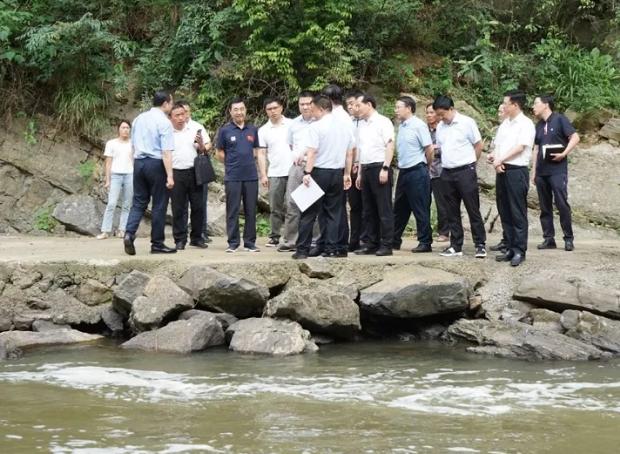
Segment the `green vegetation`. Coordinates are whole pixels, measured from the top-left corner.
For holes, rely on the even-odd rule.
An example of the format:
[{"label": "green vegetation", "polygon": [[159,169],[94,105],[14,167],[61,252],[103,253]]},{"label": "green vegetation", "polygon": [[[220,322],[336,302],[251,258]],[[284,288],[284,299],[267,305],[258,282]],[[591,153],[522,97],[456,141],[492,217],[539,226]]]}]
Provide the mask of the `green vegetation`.
[{"label": "green vegetation", "polygon": [[620,56],[620,7],[615,0],[523,0],[519,1],[469,0],[458,2],[443,0],[194,0],[179,2],[174,0],[0,0],[0,110],[7,115],[20,111],[54,115],[68,130],[94,135],[110,124],[106,114],[114,99],[147,99],[155,88],[171,89],[195,103],[195,116],[212,128],[222,123],[226,100],[238,93],[250,99],[250,115],[257,115],[264,96],[276,95],[290,101],[300,88],[318,88],[328,82],[373,89],[386,98],[403,91],[432,95],[447,93],[460,96],[492,115],[504,90],[519,87],[530,93],[549,92],[556,94],[560,107],[586,111],[603,107],[620,108],[618,63]]},{"label": "green vegetation", "polygon": [[84,180],[86,184],[90,184],[92,181],[96,167],[95,162],[91,160],[87,160],[79,164],[78,168],[78,172]]},{"label": "green vegetation", "polygon": [[58,223],[52,216],[52,207],[43,207],[38,210],[35,214],[34,221],[34,226],[37,230],[44,231],[49,233],[53,232]]}]

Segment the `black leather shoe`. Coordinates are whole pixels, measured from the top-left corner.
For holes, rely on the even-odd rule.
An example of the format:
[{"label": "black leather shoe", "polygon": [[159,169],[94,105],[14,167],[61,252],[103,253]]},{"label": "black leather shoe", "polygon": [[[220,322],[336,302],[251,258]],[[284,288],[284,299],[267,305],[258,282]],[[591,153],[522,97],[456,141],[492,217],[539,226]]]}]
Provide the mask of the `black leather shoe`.
[{"label": "black leather shoe", "polygon": [[504,253],[496,256],[495,259],[498,262],[510,262],[514,255],[514,252],[512,251],[508,251]]},{"label": "black leather shoe", "polygon": [[134,239],[129,235],[125,235],[124,240],[123,238],[124,249],[125,253],[129,255],[135,255],[136,253],[135,247],[134,244]]},{"label": "black leather shoe", "polygon": [[514,253],[514,254],[510,261],[510,265],[514,267],[518,266],[523,262],[525,261],[525,255],[520,253]]},{"label": "black leather shoe", "polygon": [[211,243],[212,241],[212,239],[210,237],[206,236],[204,240],[207,243]]},{"label": "black leather shoe", "polygon": [[176,253],[177,251],[176,249],[168,247],[169,246],[163,245],[159,245],[161,246],[151,246],[151,253],[154,254],[165,254]]},{"label": "black leather shoe", "polygon": [[395,242],[392,246],[392,249],[395,250],[400,250],[401,248],[401,244],[396,244]]},{"label": "black leather shoe", "polygon": [[392,256],[393,254],[393,253],[392,249],[384,247],[382,247],[378,249],[375,254],[377,256]]},{"label": "black leather shoe", "polygon": [[[204,249],[208,248],[208,243],[207,245],[206,241],[191,241],[190,244],[190,246],[198,248]],[[178,245],[177,248],[178,250]]]},{"label": "black leather shoe", "polygon": [[175,243],[175,246],[177,250],[184,250],[187,243],[180,241]]},{"label": "black leather shoe", "polygon": [[335,257],[338,258],[346,258],[348,257],[348,253],[346,249],[342,249],[344,250],[339,250],[335,252]]},{"label": "black leather shoe", "polygon": [[361,248],[359,243],[350,243],[348,246],[348,252],[353,252]]},{"label": "black leather shoe", "polygon": [[308,255],[302,252],[296,252],[290,257],[295,260],[303,260],[308,258]]},{"label": "black leather shoe", "polygon": [[490,247],[490,250],[496,252],[498,251],[505,252],[508,248],[507,244],[503,241],[501,241],[498,244]]},{"label": "black leather shoe", "polygon": [[316,257],[320,256],[323,252],[323,249],[316,247],[312,247],[314,248],[311,248],[308,254],[309,257]]},{"label": "black leather shoe", "polygon": [[428,253],[432,252],[432,249],[431,245],[427,244],[418,244],[418,246],[412,249],[411,252],[414,253]]},{"label": "black leather shoe", "polygon": [[367,247],[365,247],[355,251],[355,254],[358,255],[373,255],[377,252],[377,248]]},{"label": "black leather shoe", "polygon": [[548,249],[556,249],[557,247],[555,240],[551,239],[545,239],[543,242],[538,245],[537,244],[537,249],[541,250]]},{"label": "black leather shoe", "polygon": [[574,249],[574,244],[572,240],[565,240],[565,248],[564,246],[565,251],[573,251]]}]

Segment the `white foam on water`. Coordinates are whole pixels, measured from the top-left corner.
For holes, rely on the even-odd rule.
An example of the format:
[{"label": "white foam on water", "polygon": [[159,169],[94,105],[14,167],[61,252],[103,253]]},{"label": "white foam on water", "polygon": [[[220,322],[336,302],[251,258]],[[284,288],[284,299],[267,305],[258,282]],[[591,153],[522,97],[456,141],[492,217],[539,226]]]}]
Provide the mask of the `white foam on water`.
[{"label": "white foam on water", "polygon": [[[344,374],[288,375],[261,375],[246,373],[223,373],[210,376],[193,376],[188,374],[159,371],[104,367],[86,364],[57,363],[44,365],[32,370],[6,370],[0,373],[0,382],[34,382],[90,392],[104,398],[137,402],[157,402],[170,400],[194,403],[204,401],[222,400],[257,396],[265,394],[328,402],[360,402],[372,405],[396,408],[422,413],[462,416],[494,416],[516,411],[537,411],[543,408],[567,408],[578,410],[620,413],[620,381],[595,383],[580,379],[573,368],[549,369],[536,380],[520,381],[519,375],[507,370],[463,370],[439,369],[435,372],[422,374],[416,369],[383,371],[364,374],[355,370]],[[573,381],[566,381],[565,375],[569,373]],[[119,439],[126,434],[118,433]]]},{"label": "white foam on water", "polygon": [[6,436],[5,434],[5,438],[15,440],[19,440],[23,439],[23,436],[11,434],[7,434]]}]

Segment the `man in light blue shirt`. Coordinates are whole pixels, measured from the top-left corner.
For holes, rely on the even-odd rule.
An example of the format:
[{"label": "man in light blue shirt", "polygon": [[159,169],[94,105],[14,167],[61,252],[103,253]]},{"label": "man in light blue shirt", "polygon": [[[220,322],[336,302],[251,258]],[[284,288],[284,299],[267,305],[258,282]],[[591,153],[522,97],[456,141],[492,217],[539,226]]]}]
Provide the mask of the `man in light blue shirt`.
[{"label": "man in light blue shirt", "polygon": [[397,147],[399,174],[396,187],[394,205],[394,249],[400,249],[402,242],[402,236],[412,212],[415,216],[418,246],[411,251],[415,253],[431,252],[432,234],[430,219],[431,190],[428,164],[432,159],[433,152],[431,135],[426,124],[414,116],[416,105],[415,100],[408,96],[403,96],[396,101],[395,112],[401,123],[397,134]]},{"label": "man in light blue shirt", "polygon": [[165,237],[165,219],[168,202],[168,192],[174,185],[172,166],[172,152],[174,148],[173,128],[168,116],[173,104],[173,96],[164,91],[157,91],[154,96],[152,109],[141,114],[133,121],[132,143],[134,151],[134,172],[133,177],[134,193],[132,206],[128,218],[124,240],[124,250],[129,255],[135,255],[134,241],[140,222],[149,203],[152,199],[151,253],[175,253],[176,249],[167,247],[164,243]]}]

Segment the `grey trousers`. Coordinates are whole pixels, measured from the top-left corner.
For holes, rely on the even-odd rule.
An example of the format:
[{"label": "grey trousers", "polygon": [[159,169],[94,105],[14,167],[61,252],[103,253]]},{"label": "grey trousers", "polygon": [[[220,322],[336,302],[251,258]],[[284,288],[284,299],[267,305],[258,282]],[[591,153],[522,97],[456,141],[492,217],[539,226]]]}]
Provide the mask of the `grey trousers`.
[{"label": "grey trousers", "polygon": [[[269,192],[270,214],[270,220],[271,232],[269,236],[272,240],[280,241],[281,233],[283,224],[285,224],[286,205],[287,197],[287,185],[288,177],[269,177]],[[287,243],[286,228],[284,230],[284,242]]]},{"label": "grey trousers", "polygon": [[303,166],[292,165],[290,169],[287,181],[285,198],[286,200],[286,211],[283,238],[283,243],[289,245],[294,245],[297,240],[299,223],[301,212],[291,197],[291,193],[302,183],[303,175]]}]

